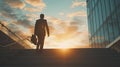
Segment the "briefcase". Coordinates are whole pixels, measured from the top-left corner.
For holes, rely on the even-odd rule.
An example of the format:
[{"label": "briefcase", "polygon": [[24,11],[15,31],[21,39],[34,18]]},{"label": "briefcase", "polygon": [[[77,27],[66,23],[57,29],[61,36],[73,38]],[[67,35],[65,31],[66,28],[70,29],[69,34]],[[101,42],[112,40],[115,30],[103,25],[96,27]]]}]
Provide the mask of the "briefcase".
[{"label": "briefcase", "polygon": [[31,42],[35,45],[37,45],[37,36],[34,34],[32,34],[31,38]]}]

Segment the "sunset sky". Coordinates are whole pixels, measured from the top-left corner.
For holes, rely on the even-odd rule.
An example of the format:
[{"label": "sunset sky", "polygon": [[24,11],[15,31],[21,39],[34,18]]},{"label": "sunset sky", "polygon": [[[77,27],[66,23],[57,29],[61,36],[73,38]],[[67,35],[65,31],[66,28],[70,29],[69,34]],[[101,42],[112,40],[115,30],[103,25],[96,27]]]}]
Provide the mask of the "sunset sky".
[{"label": "sunset sky", "polygon": [[[14,32],[16,33],[23,38],[25,38],[32,35],[33,33],[35,22],[38,18],[39,20],[39,16],[41,13],[45,14],[45,19],[47,19],[50,30],[50,37],[46,37],[45,42],[45,48],[84,48],[89,46],[88,35],[87,21],[86,4],[85,0],[0,0],[0,21],[1,21]],[[34,48],[33,44],[29,44],[32,45]]]}]

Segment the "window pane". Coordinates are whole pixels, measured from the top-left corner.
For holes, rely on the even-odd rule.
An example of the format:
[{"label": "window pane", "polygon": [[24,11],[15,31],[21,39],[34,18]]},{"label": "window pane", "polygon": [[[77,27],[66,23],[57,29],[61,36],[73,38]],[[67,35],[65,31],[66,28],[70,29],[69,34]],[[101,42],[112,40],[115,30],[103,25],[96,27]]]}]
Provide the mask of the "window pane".
[{"label": "window pane", "polygon": [[112,20],[110,20],[112,19],[108,20],[108,28],[109,26],[108,31],[110,35],[109,38],[111,43],[114,39],[114,33],[112,25]]},{"label": "window pane", "polygon": [[118,37],[119,35],[119,29],[118,25],[117,21],[118,23],[117,18],[115,12],[112,17],[112,22],[114,34],[115,35],[114,38]]},{"label": "window pane", "polygon": [[108,27],[107,24],[104,24],[103,29],[104,27],[104,33],[105,41],[104,39],[105,45],[108,45],[109,43],[109,36],[107,35],[109,35],[108,31]]}]

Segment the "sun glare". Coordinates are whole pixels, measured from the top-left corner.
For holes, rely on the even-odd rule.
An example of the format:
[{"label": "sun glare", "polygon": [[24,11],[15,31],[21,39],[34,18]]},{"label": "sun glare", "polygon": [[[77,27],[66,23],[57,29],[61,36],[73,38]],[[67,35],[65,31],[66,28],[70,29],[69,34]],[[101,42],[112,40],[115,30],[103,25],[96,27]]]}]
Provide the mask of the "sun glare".
[{"label": "sun glare", "polygon": [[60,55],[62,55],[64,57],[68,56],[70,54],[70,50],[67,48],[61,48],[63,49],[59,49]]},{"label": "sun glare", "polygon": [[69,50],[69,48],[68,48],[59,49],[63,52],[68,52]]}]

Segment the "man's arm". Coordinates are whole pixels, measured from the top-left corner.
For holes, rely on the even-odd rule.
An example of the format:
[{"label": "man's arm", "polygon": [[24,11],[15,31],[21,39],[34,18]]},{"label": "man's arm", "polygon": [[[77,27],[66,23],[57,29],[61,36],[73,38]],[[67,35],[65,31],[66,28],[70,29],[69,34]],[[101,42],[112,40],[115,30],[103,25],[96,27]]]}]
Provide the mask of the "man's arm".
[{"label": "man's arm", "polygon": [[49,35],[49,28],[47,22],[47,20],[44,21],[46,21],[46,26],[45,24],[46,27],[48,37]]}]

